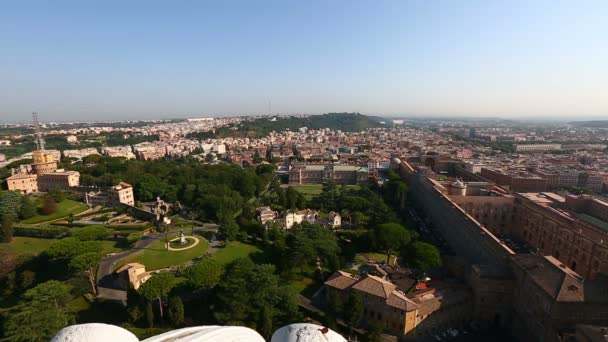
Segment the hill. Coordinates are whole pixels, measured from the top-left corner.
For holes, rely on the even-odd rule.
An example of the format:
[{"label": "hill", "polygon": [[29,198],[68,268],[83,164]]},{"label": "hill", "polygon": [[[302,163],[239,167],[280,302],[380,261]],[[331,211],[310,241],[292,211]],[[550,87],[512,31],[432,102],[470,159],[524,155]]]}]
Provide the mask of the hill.
[{"label": "hill", "polygon": [[608,120],[593,120],[591,121],[576,121],[570,122],[568,123],[572,125],[578,127],[600,128],[608,128]]},{"label": "hill", "polygon": [[294,116],[284,117],[258,118],[252,121],[243,122],[237,125],[232,125],[220,128],[214,132],[197,133],[189,135],[189,137],[202,139],[207,138],[238,137],[244,137],[257,138],[265,136],[274,131],[283,131],[288,130],[295,131],[302,127],[306,127],[310,129],[320,129],[324,128],[337,129],[348,132],[355,132],[362,131],[368,128],[383,127],[381,122],[382,118],[367,116],[357,113],[328,113],[328,114],[299,117]]}]

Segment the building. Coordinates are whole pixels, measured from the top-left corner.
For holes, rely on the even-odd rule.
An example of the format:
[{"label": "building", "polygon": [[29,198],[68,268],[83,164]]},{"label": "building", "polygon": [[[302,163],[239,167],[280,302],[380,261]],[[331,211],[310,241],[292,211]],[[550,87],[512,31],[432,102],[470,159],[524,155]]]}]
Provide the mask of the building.
[{"label": "building", "polygon": [[38,150],[33,152],[32,155],[33,162],[32,163],[32,171],[38,175],[45,173],[56,171],[57,167],[57,162],[54,154],[47,151]]},{"label": "building", "polygon": [[344,304],[347,302],[351,291],[356,291],[360,293],[364,308],[364,321],[368,324],[372,322],[379,322],[383,324],[386,330],[398,335],[404,335],[412,332],[415,327],[418,305],[407,297],[401,291],[397,290],[397,286],[381,278],[371,275],[367,275],[362,277],[337,270],[324,284],[326,291],[327,301],[331,302],[331,297],[336,296],[340,298]]},{"label": "building", "polygon": [[548,182],[547,179],[528,171],[517,168],[511,169],[504,169],[482,168],[480,175],[486,179],[505,187],[514,192],[533,192],[546,191]]},{"label": "building", "polygon": [[78,138],[74,135],[70,135],[66,137],[66,142],[70,144],[74,144],[78,143]]},{"label": "building", "polygon": [[110,147],[106,147],[102,149],[102,154],[103,154],[110,157],[122,157],[128,159],[135,159],[135,154],[134,154],[131,146],[114,146]]},{"label": "building", "polygon": [[6,179],[8,190],[19,192],[23,194],[28,194],[38,192],[38,176],[34,174],[27,174],[19,173],[9,177]]},{"label": "building", "polygon": [[127,183],[122,182],[115,186],[107,188],[99,188],[91,191],[86,189],[84,195],[86,204],[90,206],[104,206],[109,207],[118,206],[122,204],[133,206],[135,203],[133,192],[133,187]]},{"label": "building", "polygon": [[94,148],[84,148],[86,149],[72,150],[66,150],[62,151],[62,154],[64,158],[72,158],[81,159],[87,156],[92,155],[99,155],[98,149]]},{"label": "building", "polygon": [[67,171],[62,169],[58,169],[51,172],[42,173],[42,174],[38,176],[38,186],[39,190],[45,192],[54,189],[68,190],[69,188],[79,186],[80,184],[80,173],[77,171]]},{"label": "building", "polygon": [[[490,196],[468,196],[468,188],[456,183],[452,190],[449,183],[436,181],[436,175],[426,167],[414,168],[406,162],[401,162],[399,171],[410,187],[411,198],[435,232],[445,240],[454,255],[443,255],[448,271],[468,284],[473,294],[473,315],[477,321],[501,326],[522,341],[562,341],[573,332],[576,326],[582,324],[604,326],[608,324],[608,282],[606,278],[608,255],[608,202],[589,196],[571,196],[563,197],[553,193],[532,193],[502,194],[498,188]],[[500,209],[495,220],[482,224],[484,216],[504,205],[512,205],[503,221]],[[499,239],[497,229],[505,222],[504,236]],[[517,248],[513,241],[523,241],[529,248]],[[468,201],[467,197],[478,197],[466,211]],[[479,216],[475,215],[474,208],[482,209]],[[492,197],[504,197],[495,203]]]},{"label": "building", "polygon": [[0,139],[0,146],[9,146],[11,145],[11,141],[9,140],[4,139]]},{"label": "building", "polygon": [[599,279],[592,281],[586,281],[578,274],[556,259],[550,256],[542,257],[531,255],[516,255],[511,258],[514,281],[517,285],[512,296],[512,308],[513,312],[512,329],[516,337],[523,341],[556,341],[571,331],[572,327],[578,324],[605,325],[608,321],[608,296],[606,295],[607,279]]},{"label": "building", "polygon": [[146,272],[145,266],[139,263],[128,263],[115,271],[118,275],[120,279],[124,282],[123,287],[127,288],[130,286],[136,290],[144,283],[151,278],[150,272]]},{"label": "building", "polygon": [[284,225],[285,229],[289,229],[293,227],[294,224],[299,224],[305,221],[309,223],[314,224],[318,217],[318,212],[310,209],[306,209],[298,211],[288,211],[285,216],[283,220]]},{"label": "building", "polygon": [[273,221],[279,216],[277,211],[272,210],[270,207],[267,206],[263,207],[257,208],[258,215],[258,219],[261,223],[265,225],[266,224]]},{"label": "building", "polygon": [[515,212],[512,236],[525,242],[544,255],[551,255],[572,269],[586,278],[593,278],[599,273],[608,272],[608,202],[591,196],[575,196],[571,195],[563,197],[553,193],[518,193],[515,197]]},{"label": "building", "polygon": [[338,297],[345,304],[352,292],[358,292],[362,300],[364,311],[363,326],[375,322],[381,323],[387,332],[397,335],[417,336],[422,335],[430,335],[467,323],[471,318],[472,295],[470,291],[464,288],[449,288],[441,289],[429,288],[406,294],[398,286],[387,279],[375,275],[367,274],[360,276],[337,270],[324,284],[326,299],[328,303],[332,303],[332,297]]},{"label": "building", "polygon": [[561,144],[515,144],[515,148],[516,152],[542,152],[556,150],[561,150],[562,146]]},{"label": "building", "polygon": [[332,211],[328,214],[328,225],[332,227],[333,228],[340,228],[341,226],[341,216],[339,213]]},{"label": "building", "polygon": [[295,164],[289,171],[289,184],[321,184],[325,182],[332,181],[337,184],[346,185],[354,185],[364,183],[368,181],[369,173],[368,168],[364,167],[349,165],[319,165]]}]

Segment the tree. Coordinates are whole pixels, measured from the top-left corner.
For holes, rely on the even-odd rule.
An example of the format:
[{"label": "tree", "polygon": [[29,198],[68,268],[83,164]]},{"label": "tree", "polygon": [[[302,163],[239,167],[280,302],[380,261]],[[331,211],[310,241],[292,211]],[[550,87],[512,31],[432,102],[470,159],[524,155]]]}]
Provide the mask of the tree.
[{"label": "tree", "polygon": [[360,293],[356,291],[351,291],[346,307],[349,309],[345,311],[346,316],[345,319],[351,330],[359,325],[363,317],[363,304]]},{"label": "tree", "polygon": [[19,211],[19,218],[24,219],[30,218],[34,216],[36,213],[36,207],[32,201],[31,200],[29,196],[23,196],[20,210]]},{"label": "tree", "polygon": [[392,223],[386,223],[379,226],[374,230],[376,242],[379,248],[386,250],[387,259],[386,263],[389,264],[391,255],[394,250],[398,250],[406,245],[410,242],[411,238],[410,233],[402,226],[398,224]]},{"label": "tree", "polygon": [[171,323],[175,326],[181,326],[184,321],[184,306],[182,301],[179,296],[174,296],[169,299],[168,317]]},{"label": "tree", "polygon": [[48,191],[48,196],[49,196],[57,203],[59,203],[65,200],[66,198],[66,194],[63,190],[59,189],[52,189]]},{"label": "tree", "polygon": [[157,298],[159,301],[159,308],[161,320],[163,318],[163,314],[162,303],[164,298],[166,298],[170,291],[176,286],[178,281],[172,273],[168,272],[163,272],[155,274],[141,286],[138,290],[150,303]]},{"label": "tree", "polygon": [[58,207],[57,203],[55,201],[52,197],[45,197],[44,202],[42,209],[42,210],[45,215],[49,215],[57,211]]},{"label": "tree", "polygon": [[266,264],[256,265],[248,258],[240,258],[227,265],[226,271],[216,289],[216,296],[217,301],[214,313],[215,318],[222,324],[231,325],[243,325],[265,332],[273,331],[278,327],[299,319],[297,297],[291,288],[280,285],[279,278],[274,272],[274,266]]},{"label": "tree", "polygon": [[425,242],[417,241],[407,246],[402,254],[408,264],[412,267],[425,270],[442,265],[441,264],[441,259],[439,251],[434,245]]},{"label": "tree", "polygon": [[41,284],[25,292],[21,299],[21,303],[11,309],[7,317],[4,327],[5,335],[8,341],[31,341],[36,342],[49,341],[53,335],[62,328],[74,322],[74,316],[68,307],[68,303],[71,299],[70,291],[71,289],[67,284],[58,281],[52,280]]},{"label": "tree", "polygon": [[368,342],[378,342],[382,341],[382,333],[384,329],[384,324],[383,326],[382,322],[375,321],[369,324],[368,332],[366,340]]},{"label": "tree", "polygon": [[97,252],[85,252],[87,253],[79,254],[72,258],[69,265],[71,268],[86,274],[90,284],[92,293],[95,295],[97,294],[95,283],[95,271],[96,267],[99,262],[101,255]]},{"label": "tree", "polygon": [[10,243],[12,240],[14,232],[14,226],[13,228],[14,219],[13,214],[9,213],[5,213],[2,217],[2,241],[6,243]]},{"label": "tree", "polygon": [[73,223],[76,219],[73,213],[72,214],[71,212],[66,220],[70,226],[71,225],[73,224]]},{"label": "tree", "polygon": [[79,239],[72,237],[68,237],[56,241],[52,243],[49,247],[46,252],[49,256],[53,258],[68,259],[68,260],[78,255],[91,252],[101,253],[102,247],[100,241],[80,241]]},{"label": "tree", "polygon": [[212,258],[206,258],[201,261],[196,263],[189,267],[184,272],[189,284],[193,287],[203,289],[210,289],[214,287],[218,284],[223,273],[223,267]]},{"label": "tree", "polygon": [[148,327],[151,328],[154,326],[154,314],[152,304],[151,302],[147,302],[146,305],[146,320],[148,324]]},{"label": "tree", "polygon": [[225,239],[229,241],[235,241],[239,232],[239,227],[237,223],[233,220],[229,220],[228,222],[224,224],[220,227],[219,232],[223,235]]},{"label": "tree", "polygon": [[12,191],[0,191],[0,218],[6,214],[11,215],[16,218],[22,204],[22,199],[20,194],[16,192]]}]

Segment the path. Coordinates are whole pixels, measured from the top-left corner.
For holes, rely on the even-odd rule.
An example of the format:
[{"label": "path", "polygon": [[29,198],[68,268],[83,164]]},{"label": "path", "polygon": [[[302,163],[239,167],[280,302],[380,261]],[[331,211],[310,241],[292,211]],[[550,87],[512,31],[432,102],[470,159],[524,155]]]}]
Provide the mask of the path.
[{"label": "path", "polygon": [[[106,299],[121,300],[125,297],[125,291],[117,290],[116,282],[113,273],[115,265],[121,260],[139,252],[145,249],[155,242],[165,237],[165,233],[154,233],[156,234],[145,236],[136,242],[133,248],[127,251],[122,252],[109,255],[105,257],[100,261],[97,272],[98,297]],[[201,227],[195,227],[194,232],[210,232],[217,233],[219,226],[215,224],[205,224]],[[219,242],[215,241],[209,244],[209,252],[214,253],[219,248]],[[168,233],[179,233],[181,229],[174,229]]]}]

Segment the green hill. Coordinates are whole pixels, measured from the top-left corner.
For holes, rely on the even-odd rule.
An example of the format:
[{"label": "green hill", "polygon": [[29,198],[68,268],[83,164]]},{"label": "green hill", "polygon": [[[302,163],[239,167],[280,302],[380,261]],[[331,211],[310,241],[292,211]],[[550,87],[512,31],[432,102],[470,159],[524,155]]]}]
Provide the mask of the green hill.
[{"label": "green hill", "polygon": [[305,117],[298,117],[294,116],[261,118],[250,121],[243,122],[237,125],[222,127],[214,132],[197,133],[189,135],[189,137],[203,139],[203,138],[226,137],[248,137],[257,138],[265,136],[274,131],[283,131],[288,130],[295,131],[302,127],[306,127],[310,129],[320,129],[324,128],[337,129],[348,132],[355,132],[362,131],[368,128],[383,127],[382,118],[367,116],[357,113],[330,113],[321,115],[313,115]]}]

